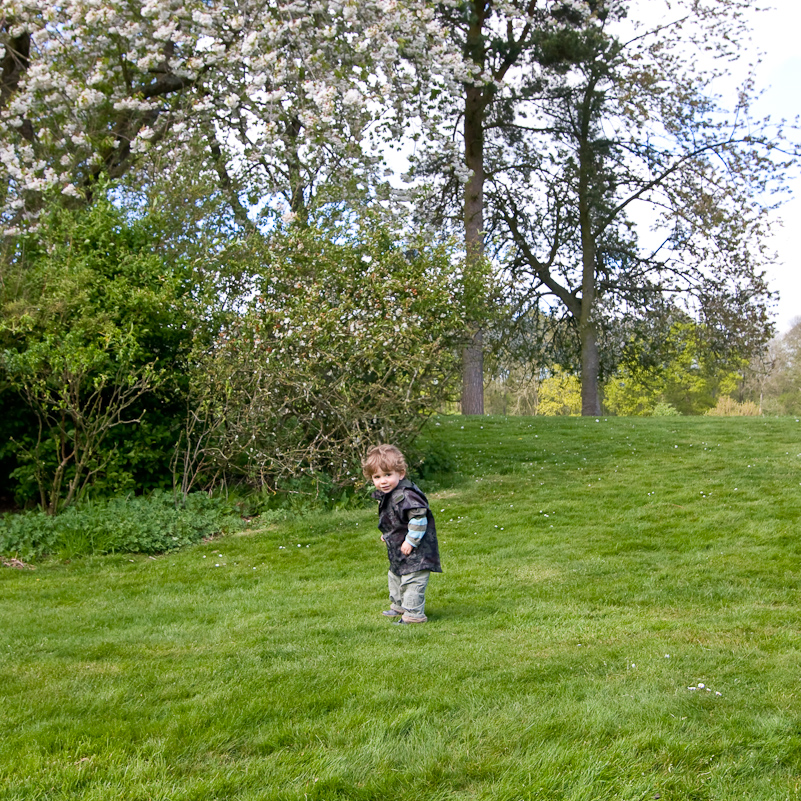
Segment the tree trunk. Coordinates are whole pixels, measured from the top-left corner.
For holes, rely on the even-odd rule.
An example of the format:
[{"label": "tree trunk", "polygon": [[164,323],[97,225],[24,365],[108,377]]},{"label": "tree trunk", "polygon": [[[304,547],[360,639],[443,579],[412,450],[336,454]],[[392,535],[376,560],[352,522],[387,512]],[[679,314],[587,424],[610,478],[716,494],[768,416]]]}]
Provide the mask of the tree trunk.
[{"label": "tree trunk", "polygon": [[[483,256],[484,152],[484,115],[486,107],[486,98],[483,88],[467,84],[465,98],[464,137],[465,161],[470,173],[464,192],[465,268],[469,280],[469,275],[480,267]],[[471,341],[463,351],[462,372],[463,379],[461,409],[463,415],[484,415],[483,378],[483,334],[480,327],[476,325]],[[478,15],[468,38],[472,59],[483,61],[481,38],[482,16]]]},{"label": "tree trunk", "polygon": [[597,340],[597,332],[595,326],[590,322],[582,323],[580,332],[581,348],[581,386],[582,416],[599,416],[601,412],[599,393],[599,373],[600,361]]},{"label": "tree trunk", "polygon": [[462,351],[462,386],[461,405],[462,415],[484,415],[483,378],[483,333],[479,330],[474,334],[471,344]]},{"label": "tree trunk", "polygon": [[[4,55],[0,63],[0,108],[5,108],[18,87],[22,77],[29,67],[30,57],[31,33],[23,32],[18,36],[9,39],[5,46]],[[13,21],[3,18],[0,24],[0,32],[7,33],[13,27]]]},{"label": "tree trunk", "polygon": [[596,254],[595,233],[592,226],[590,195],[593,181],[597,179],[590,140],[589,122],[590,118],[591,93],[588,92],[582,108],[582,122],[579,152],[579,220],[582,254],[582,292],[580,316],[578,322],[581,350],[581,384],[582,416],[597,416],[601,414],[598,382],[600,369],[600,361],[597,337],[597,326],[594,320],[594,312],[597,298],[596,275]]}]

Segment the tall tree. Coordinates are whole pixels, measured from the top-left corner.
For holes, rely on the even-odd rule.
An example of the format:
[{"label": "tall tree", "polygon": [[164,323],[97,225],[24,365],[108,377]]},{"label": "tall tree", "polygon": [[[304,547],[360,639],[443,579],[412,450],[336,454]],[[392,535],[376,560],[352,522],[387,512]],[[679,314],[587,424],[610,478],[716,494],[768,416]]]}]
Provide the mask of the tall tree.
[{"label": "tall tree", "polygon": [[[582,14],[572,9],[573,2],[548,4],[534,0],[469,0],[437,4],[438,19],[459,59],[449,60],[451,83],[430,91],[431,104],[425,106],[426,114],[421,121],[428,141],[412,160],[414,172],[419,176],[436,177],[440,189],[425,196],[426,214],[435,206],[438,223],[450,222],[463,231],[467,272],[479,271],[485,252],[486,223],[485,200],[487,165],[486,141],[488,129],[507,114],[517,92],[515,84],[520,72],[534,68],[534,45],[543,31],[571,23]],[[483,333],[481,321],[474,321],[471,342],[463,351],[462,414],[483,414]],[[461,138],[461,152],[451,144]],[[443,70],[435,77],[441,82]]]},{"label": "tall tree", "polygon": [[752,365],[752,371],[757,374],[756,391],[753,398],[759,401],[769,413],[797,415],[801,414],[801,318],[796,318],[788,331],[771,342],[765,360],[768,364]]},{"label": "tall tree", "polygon": [[[542,339],[560,348],[560,361],[581,373],[584,414],[600,412],[599,380],[613,365],[620,341],[646,314],[663,313],[679,301],[723,344],[734,335],[758,347],[769,335],[769,293],[762,274],[771,189],[780,185],[793,148],[783,153],[782,131],[752,117],[753,79],[746,81],[728,110],[714,96],[716,81],[730,69],[745,31],[745,0],[685,0],[665,5],[666,21],[650,28],[626,20],[640,6],[628,0],[574,0],[552,3],[479,1],[438,5],[438,14],[463,62],[455,96],[445,86],[430,93],[436,110],[423,125],[433,147],[418,146],[412,165],[417,175],[436,179],[424,195],[428,210],[435,205],[440,219],[463,226],[469,266],[490,245],[529,300],[565,323]],[[465,356],[465,400],[481,372],[481,331]],[[463,411],[481,411],[466,402]]]},{"label": "tall tree", "polygon": [[[780,188],[793,148],[783,150],[782,131],[752,118],[753,83],[745,82],[730,112],[719,105],[713,92],[721,60],[734,58],[735,43],[743,34],[738,0],[714,0],[673,5],[671,22],[626,34],[626,20],[631,4],[623,0],[590,2],[591,13],[583,25],[542,33],[536,45],[536,58],[543,70],[524,77],[513,116],[497,120],[498,147],[494,148],[487,197],[496,234],[516,280],[532,302],[563,318],[572,334],[582,387],[582,414],[600,414],[599,380],[606,368],[613,368],[614,353],[603,350],[649,315],[680,301],[716,340],[712,346],[753,352],[770,337],[770,294],[765,281],[767,217],[771,205],[770,190]],[[707,66],[696,57],[702,42]]]}]

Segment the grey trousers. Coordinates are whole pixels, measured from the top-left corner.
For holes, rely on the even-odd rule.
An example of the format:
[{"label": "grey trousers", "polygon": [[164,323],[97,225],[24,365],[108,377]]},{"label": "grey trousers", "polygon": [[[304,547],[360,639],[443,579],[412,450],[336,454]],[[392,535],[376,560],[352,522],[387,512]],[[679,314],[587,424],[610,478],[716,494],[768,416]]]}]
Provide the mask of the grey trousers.
[{"label": "grey trousers", "polygon": [[430,575],[430,570],[423,570],[400,576],[389,570],[388,575],[389,594],[392,609],[402,613],[405,617],[416,620],[426,620],[425,611],[425,593]]}]

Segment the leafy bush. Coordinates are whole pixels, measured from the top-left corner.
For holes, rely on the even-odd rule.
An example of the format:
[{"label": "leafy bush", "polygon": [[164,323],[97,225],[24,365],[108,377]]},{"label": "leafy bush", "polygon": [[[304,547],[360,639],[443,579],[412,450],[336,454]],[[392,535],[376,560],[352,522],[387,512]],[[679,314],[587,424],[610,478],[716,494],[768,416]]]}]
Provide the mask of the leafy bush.
[{"label": "leafy bush", "polygon": [[709,343],[714,334],[708,327],[686,320],[673,323],[664,341],[660,344],[638,341],[631,344],[626,360],[610,378],[604,387],[604,406],[612,415],[624,416],[661,416],[654,410],[661,404],[669,404],[681,415],[704,414],[720,396],[734,392],[741,382],[744,359],[731,352],[725,360],[712,349]]},{"label": "leafy bush", "polygon": [[681,414],[671,403],[665,402],[657,402],[650,415],[656,417],[673,416],[680,416]]},{"label": "leafy bush", "polygon": [[36,501],[51,514],[92,493],[103,496],[135,489],[170,486],[169,461],[185,410],[186,381],[183,361],[201,326],[195,297],[197,283],[192,265],[162,251],[159,234],[148,219],[134,221],[101,194],[92,206],[73,211],[56,206],[44,210],[37,228],[14,240],[8,251],[1,255],[4,280],[0,285],[0,385],[3,406],[12,413],[0,422],[0,440],[7,442],[0,453],[0,479],[19,505]]},{"label": "leafy bush", "polygon": [[68,558],[83,555],[94,555],[125,552],[151,554],[176,550],[218,533],[227,533],[241,527],[241,519],[220,498],[212,498],[204,493],[190,493],[183,505],[176,507],[171,493],[158,491],[147,497],[116,498],[104,501],[86,501],[68,508],[59,516],[50,516],[40,510],[19,514],[6,514],[0,520],[0,554],[15,556],[27,561],[47,555],[57,555]]},{"label": "leafy bush", "polygon": [[446,247],[403,247],[390,232],[365,221],[352,231],[299,228],[253,243],[254,286],[235,305],[211,350],[203,343],[194,360],[190,416],[175,466],[185,493],[196,481],[205,486],[235,478],[256,489],[282,490],[296,482],[299,494],[316,498],[352,487],[360,481],[359,457],[373,444],[389,440],[404,448],[414,439],[433,410],[449,397],[458,368],[470,303],[453,255]]}]

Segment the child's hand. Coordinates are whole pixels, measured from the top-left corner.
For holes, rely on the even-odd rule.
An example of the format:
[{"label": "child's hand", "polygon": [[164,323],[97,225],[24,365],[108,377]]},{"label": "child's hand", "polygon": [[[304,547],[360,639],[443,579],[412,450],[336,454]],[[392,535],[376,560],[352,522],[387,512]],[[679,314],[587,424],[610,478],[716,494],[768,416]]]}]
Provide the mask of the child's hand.
[{"label": "child's hand", "polygon": [[386,542],[384,538],[384,534],[380,535],[380,539],[382,542]]},{"label": "child's hand", "polygon": [[412,552],[413,546],[405,540],[401,546],[401,553],[407,556]]}]

